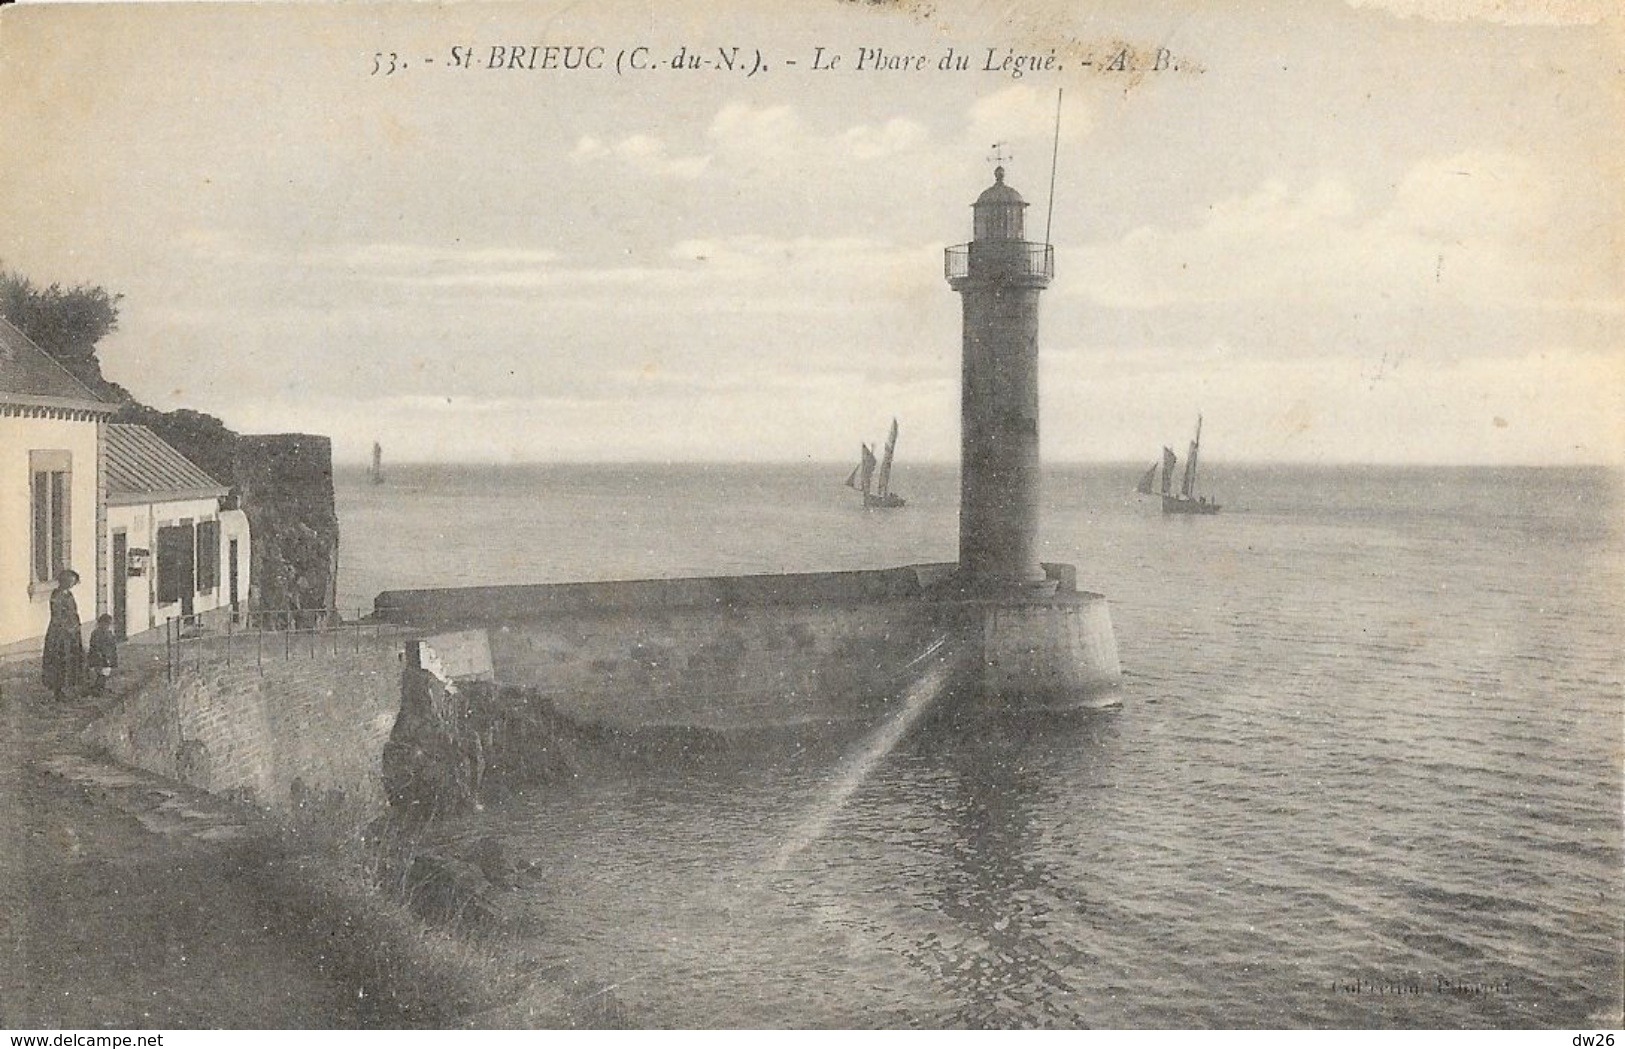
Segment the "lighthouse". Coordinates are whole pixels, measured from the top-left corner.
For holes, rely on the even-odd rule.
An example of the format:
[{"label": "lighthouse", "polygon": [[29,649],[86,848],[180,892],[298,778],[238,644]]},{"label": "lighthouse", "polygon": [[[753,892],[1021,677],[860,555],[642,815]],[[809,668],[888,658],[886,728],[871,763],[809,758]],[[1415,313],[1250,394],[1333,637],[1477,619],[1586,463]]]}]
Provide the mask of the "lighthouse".
[{"label": "lighthouse", "polygon": [[959,530],[959,577],[964,589],[988,593],[1046,586],[1047,577],[1036,556],[1040,481],[1038,369],[1039,297],[1054,277],[1053,246],[1025,239],[1025,199],[1006,182],[1002,165],[994,170],[994,181],[973,204],[973,240],[946,249],[945,272],[949,284],[962,298],[961,487]]},{"label": "lighthouse", "polygon": [[978,695],[1002,713],[1116,704],[1121,673],[1107,600],[1101,595],[1077,590],[1074,565],[1040,563],[1038,552],[1041,468],[1039,449],[1039,297],[1054,279],[1054,251],[1050,243],[1028,241],[1025,228],[1026,200],[1007,183],[1002,165],[973,205],[972,241],[945,249],[945,277],[962,302],[961,452],[959,558],[952,576],[941,590],[944,613],[951,612],[966,647],[966,669]]},{"label": "lighthouse", "polygon": [[[1054,277],[1053,248],[1026,238],[1026,203],[999,169],[973,206],[972,240],[946,249],[945,277],[962,304],[962,455],[958,561],[862,571],[401,591],[378,595],[377,618],[422,630],[432,651],[478,649],[469,677],[489,683],[491,676],[556,697],[561,717],[618,731],[691,726],[715,734],[869,720],[884,711],[887,732],[904,731],[938,694],[957,711],[1020,719],[1120,703],[1122,675],[1108,600],[1078,586],[1078,567],[1039,560],[1040,481],[1038,361],[1039,299]],[[1087,534],[1070,537],[1087,550]]]}]

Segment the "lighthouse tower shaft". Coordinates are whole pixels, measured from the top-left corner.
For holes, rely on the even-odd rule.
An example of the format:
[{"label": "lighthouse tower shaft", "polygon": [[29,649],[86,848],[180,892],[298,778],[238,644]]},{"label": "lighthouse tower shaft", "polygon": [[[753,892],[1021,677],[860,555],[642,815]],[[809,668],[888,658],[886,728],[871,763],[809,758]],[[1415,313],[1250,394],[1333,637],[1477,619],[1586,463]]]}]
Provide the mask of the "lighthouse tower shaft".
[{"label": "lighthouse tower shaft", "polygon": [[963,311],[959,571],[963,584],[982,591],[1042,585],[1046,577],[1037,557],[1040,482],[1038,365],[1039,295],[1053,279],[1053,248],[1024,239],[1025,200],[1004,182],[1004,168],[995,169],[995,181],[973,205],[973,241],[947,249],[946,274],[951,287],[961,295]]}]

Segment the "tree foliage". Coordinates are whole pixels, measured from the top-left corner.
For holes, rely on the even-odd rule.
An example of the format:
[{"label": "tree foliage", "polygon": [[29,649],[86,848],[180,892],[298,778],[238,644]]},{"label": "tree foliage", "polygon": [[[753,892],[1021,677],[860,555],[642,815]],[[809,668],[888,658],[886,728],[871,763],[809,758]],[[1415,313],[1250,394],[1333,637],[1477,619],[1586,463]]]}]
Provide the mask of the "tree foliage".
[{"label": "tree foliage", "polygon": [[27,277],[0,269],[0,313],[50,355],[63,362],[94,358],[96,343],[116,330],[122,294],[112,294],[100,286],[81,284],[68,289],[54,283],[45,288],[36,287]]},{"label": "tree foliage", "polygon": [[234,460],[238,434],[226,427],[220,419],[208,414],[189,409],[162,412],[131,400],[121,406],[114,418],[116,422],[140,424],[147,427],[216,480],[229,486],[235,483]]},{"label": "tree foliage", "polygon": [[96,343],[117,329],[120,294],[111,294],[102,287],[85,284],[66,289],[56,284],[41,289],[24,276],[0,268],[0,313],[96,394],[119,407],[115,421],[145,425],[214,478],[228,485],[233,484],[233,458],[237,435],[214,416],[188,409],[163,412],[140,403],[118,384],[104,378],[96,354]]}]

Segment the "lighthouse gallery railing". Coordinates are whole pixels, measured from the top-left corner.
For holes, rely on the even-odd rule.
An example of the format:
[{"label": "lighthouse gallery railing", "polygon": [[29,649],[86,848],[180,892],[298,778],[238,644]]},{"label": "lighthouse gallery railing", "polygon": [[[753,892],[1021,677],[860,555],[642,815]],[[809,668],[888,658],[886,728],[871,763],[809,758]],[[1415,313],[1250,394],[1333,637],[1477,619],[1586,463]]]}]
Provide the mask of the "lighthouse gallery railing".
[{"label": "lighthouse gallery railing", "polygon": [[971,260],[974,253],[979,263],[997,267],[1001,271],[1016,276],[1054,278],[1054,249],[1052,244],[1021,241],[990,241],[974,241],[945,248],[944,273],[949,280],[969,277]]}]

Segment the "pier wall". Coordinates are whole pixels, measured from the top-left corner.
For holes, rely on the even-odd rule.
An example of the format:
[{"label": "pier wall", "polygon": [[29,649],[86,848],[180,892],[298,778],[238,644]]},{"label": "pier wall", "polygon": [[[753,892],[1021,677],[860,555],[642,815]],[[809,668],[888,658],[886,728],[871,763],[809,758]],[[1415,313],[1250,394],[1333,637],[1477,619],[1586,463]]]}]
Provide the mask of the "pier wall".
[{"label": "pier wall", "polygon": [[631,730],[668,727],[746,730],[858,720],[878,712],[919,672],[916,660],[940,640],[952,641],[964,664],[962,671],[996,703],[1055,707],[1109,692],[1121,676],[1106,599],[1077,591],[1070,565],[1044,566],[1056,590],[1025,599],[964,598],[953,591],[954,565],[922,565],[875,571],[385,592],[375,601],[375,616],[454,646],[465,646],[473,636],[480,666],[454,671],[534,692],[576,723]]},{"label": "pier wall", "polygon": [[180,670],[172,681],[159,677],[132,692],[85,730],[84,738],[117,760],[218,794],[234,796],[284,816],[315,815],[357,826],[383,812],[385,798],[381,783],[381,755],[400,708],[402,671],[400,642],[372,638],[358,647],[254,665],[214,663]]},{"label": "pier wall", "polygon": [[490,666],[482,674],[501,684],[535,691],[561,715],[581,724],[631,730],[682,727],[726,731],[811,724],[864,717],[896,685],[905,684],[910,664],[947,630],[920,600],[935,579],[947,574],[945,565],[881,571],[404,591],[379,594],[374,615],[431,636],[438,632],[481,632],[488,641]]}]

